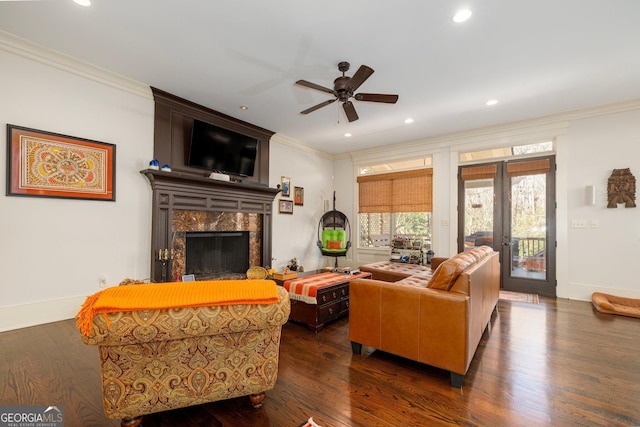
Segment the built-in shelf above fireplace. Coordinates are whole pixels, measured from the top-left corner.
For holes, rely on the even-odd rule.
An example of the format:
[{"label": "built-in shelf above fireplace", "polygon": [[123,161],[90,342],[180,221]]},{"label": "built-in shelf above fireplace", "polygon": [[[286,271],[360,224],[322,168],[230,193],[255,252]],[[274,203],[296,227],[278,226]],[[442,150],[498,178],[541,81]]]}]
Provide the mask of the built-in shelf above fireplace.
[{"label": "built-in shelf above fireplace", "polygon": [[[155,105],[154,122],[154,157],[161,165],[170,164],[172,172],[149,170],[141,171],[148,179],[153,189],[151,279],[156,282],[179,280],[186,273],[186,232],[247,232],[249,237],[249,265],[267,266],[271,264],[271,247],[272,207],[274,198],[280,190],[268,187],[269,179],[269,145],[273,132],[152,87]],[[258,142],[253,176],[242,177],[242,182],[216,181],[208,178],[209,171],[190,166],[187,162],[193,125],[196,119],[254,139]]]},{"label": "built-in shelf above fireplace", "polygon": [[271,262],[271,246],[272,210],[273,200],[280,190],[257,184],[220,181],[181,173],[150,170],[142,170],[142,174],[147,177],[153,189],[152,230],[151,277],[154,282],[159,282],[179,280],[186,271],[185,253],[187,232],[231,232],[236,231],[249,233],[249,261],[251,265],[269,266]]}]

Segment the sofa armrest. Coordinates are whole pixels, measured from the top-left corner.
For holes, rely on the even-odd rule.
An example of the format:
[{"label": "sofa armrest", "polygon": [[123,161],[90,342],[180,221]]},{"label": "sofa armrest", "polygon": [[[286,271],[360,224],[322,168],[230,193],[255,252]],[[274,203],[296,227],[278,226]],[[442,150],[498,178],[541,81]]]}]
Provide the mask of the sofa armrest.
[{"label": "sofa armrest", "polygon": [[470,297],[466,295],[437,289],[424,289],[420,296],[421,323],[419,339],[420,361],[464,376],[471,360],[468,356],[469,338],[469,333],[471,325],[470,304]]},{"label": "sofa armrest", "polygon": [[350,283],[350,342],[361,344],[462,374],[466,371],[467,340],[469,325],[469,296],[435,289],[422,288],[368,279],[357,279]]}]

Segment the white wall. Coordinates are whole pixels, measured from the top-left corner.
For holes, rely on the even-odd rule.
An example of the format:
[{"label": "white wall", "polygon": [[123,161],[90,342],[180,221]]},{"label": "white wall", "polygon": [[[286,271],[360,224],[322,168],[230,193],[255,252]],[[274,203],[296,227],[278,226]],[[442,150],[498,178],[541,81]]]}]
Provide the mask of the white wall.
[{"label": "white wall", "polygon": [[[0,126],[11,124],[109,143],[116,144],[116,202],[0,196],[0,256],[3,278],[0,287],[0,331],[71,318],[76,314],[86,297],[100,289],[99,276],[106,276],[110,287],[125,278],[147,279],[150,275],[151,213],[151,186],[139,171],[146,168],[153,154],[154,104],[149,86],[123,79],[88,65],[8,37],[0,39],[0,62],[4,75],[0,82]],[[333,264],[334,259],[322,257],[316,245],[318,221],[324,212],[325,201],[331,201],[333,189],[333,157],[327,154],[311,150],[297,142],[275,134],[271,145],[270,156],[271,186],[279,185],[281,176],[291,177],[291,185],[305,188],[304,206],[295,206],[293,215],[278,214],[277,199],[273,209],[273,267],[283,268],[293,256],[308,270]],[[6,149],[0,151],[0,165],[6,165]],[[6,172],[0,175],[0,186],[6,187]],[[0,134],[5,144],[6,134],[3,130]]]},{"label": "white wall", "polygon": [[[606,183],[613,169],[630,168],[635,177],[640,179],[640,99],[623,103],[533,120],[409,142],[351,154],[351,165],[341,166],[352,171],[351,176],[343,175],[335,185],[340,188],[350,185],[356,187],[356,166],[390,158],[390,152],[396,159],[425,154],[434,155],[434,250],[438,256],[451,256],[456,252],[457,226],[457,161],[459,152],[550,140],[556,140],[557,150],[556,198],[558,203],[557,216],[557,297],[588,301],[595,291],[640,298],[640,281],[632,278],[630,267],[640,259],[640,208],[627,208],[607,209]],[[362,263],[378,260],[387,254],[355,249],[356,257]],[[595,206],[585,206],[584,193],[586,185],[597,185],[597,202]],[[571,220],[586,220],[588,228],[570,228]],[[356,202],[352,212],[358,212]]]},{"label": "white wall", "polygon": [[[99,290],[99,276],[106,275],[111,286],[126,278],[149,278],[151,187],[139,171],[145,168],[153,152],[153,100],[148,86],[117,79],[82,63],[64,64],[49,60],[51,54],[32,55],[2,44],[0,39],[0,65],[4,74],[0,82],[0,126],[5,127],[7,123],[115,144],[117,148],[116,202],[0,196],[0,265],[3,276],[0,287],[0,331],[74,317],[85,297]],[[321,256],[316,246],[318,221],[323,213],[325,200],[331,203],[335,188],[338,209],[347,214],[354,228],[351,241],[355,243],[357,196],[354,165],[363,160],[428,154],[434,157],[434,249],[438,255],[450,255],[455,251],[456,215],[456,192],[455,177],[457,153],[461,150],[552,138],[557,141],[558,259],[558,297],[588,300],[593,290],[640,298],[640,281],[634,279],[630,269],[640,257],[640,209],[606,209],[606,181],[613,169],[629,167],[636,177],[640,176],[640,99],[618,106],[609,106],[586,113],[569,114],[538,121],[530,121],[400,144],[335,158],[277,134],[272,140],[270,158],[270,186],[275,187],[283,176],[291,177],[291,185],[305,188],[304,206],[295,206],[293,215],[279,214],[277,200],[273,208],[273,266],[282,269],[293,256],[308,270],[333,265],[334,259]],[[597,185],[598,194],[597,206],[584,206],[584,186]],[[568,227],[572,219],[596,220],[598,228],[577,229]],[[358,266],[363,262],[354,249],[346,260],[340,258],[340,265]],[[6,165],[6,149],[0,149],[0,165]],[[0,186],[6,189],[6,173],[0,173]],[[6,132],[2,130],[0,138],[6,145]]]},{"label": "white wall", "polygon": [[[0,254],[2,277],[0,292],[0,331],[73,317],[86,296],[99,290],[99,276],[107,275],[109,285],[116,284],[126,277],[149,278],[151,187],[139,171],[145,168],[153,152],[153,103],[150,92],[145,96],[114,88],[90,79],[0,49],[0,60],[3,76],[0,80],[0,125],[5,129],[6,123],[109,143],[116,144],[116,202],[23,197],[0,196]],[[6,151],[4,147],[0,152],[0,165],[6,168]],[[0,173],[0,186],[6,189],[6,173]],[[0,137],[5,148],[7,133],[3,130]]]},{"label": "white wall", "polygon": [[[567,194],[561,195],[567,199],[568,210],[567,227],[569,255],[568,260],[568,279],[566,296],[577,299],[589,299],[593,290],[629,297],[640,297],[640,281],[633,276],[632,269],[640,259],[640,208],[625,208],[623,204],[615,208],[607,208],[607,181],[613,169],[630,168],[640,185],[640,109],[618,113],[572,121],[569,128],[569,135],[567,139],[568,153],[565,164],[557,166],[567,168]],[[584,200],[586,185],[596,185],[596,206],[586,206]],[[587,228],[570,228],[571,220],[586,220]]]},{"label": "white wall", "polygon": [[[273,207],[273,242],[272,247],[273,267],[279,270],[283,269],[294,256],[300,265],[307,271],[321,268],[333,264],[334,260],[322,256],[316,244],[318,238],[317,227],[324,210],[324,200],[332,200],[334,167],[332,157],[315,152],[276,134],[270,141],[270,188],[280,184],[282,175],[291,179],[291,197],[286,198],[278,194]],[[293,191],[295,186],[304,188],[304,206],[294,206],[293,214],[281,214],[278,210],[278,200],[283,199],[293,200]]]}]

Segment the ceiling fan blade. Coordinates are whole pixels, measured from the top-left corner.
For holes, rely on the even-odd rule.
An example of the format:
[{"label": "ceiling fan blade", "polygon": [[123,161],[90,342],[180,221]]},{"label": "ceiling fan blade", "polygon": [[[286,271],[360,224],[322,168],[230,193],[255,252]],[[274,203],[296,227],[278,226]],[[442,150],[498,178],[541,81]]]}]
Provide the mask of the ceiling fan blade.
[{"label": "ceiling fan blade", "polygon": [[314,111],[332,103],[336,101],[336,98],[335,98],[323,102],[307,109],[301,112],[301,114],[308,114]]},{"label": "ceiling fan blade", "polygon": [[369,67],[365,65],[361,65],[360,67],[351,79],[349,85],[352,91],[355,92],[360,86],[365,81],[374,73],[374,70]]},{"label": "ceiling fan blade", "polygon": [[309,82],[305,80],[299,80],[295,82],[297,83],[295,84],[306,87],[324,92],[331,94],[334,94],[334,91],[331,89]]},{"label": "ceiling fan blade", "polygon": [[359,101],[378,102],[395,104],[399,97],[398,95],[382,94],[363,93],[359,93],[355,95],[355,99]]},{"label": "ceiling fan blade", "polygon": [[352,122],[358,120],[359,118],[357,114],[354,106],[352,102],[351,101],[347,101],[343,103],[343,108],[349,122]]}]

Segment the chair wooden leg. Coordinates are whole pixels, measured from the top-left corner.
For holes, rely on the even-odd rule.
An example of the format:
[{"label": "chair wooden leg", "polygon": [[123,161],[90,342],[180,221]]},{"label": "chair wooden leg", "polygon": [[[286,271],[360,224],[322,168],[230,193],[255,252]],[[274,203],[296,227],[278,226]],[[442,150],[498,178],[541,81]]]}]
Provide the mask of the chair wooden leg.
[{"label": "chair wooden leg", "polygon": [[256,409],[262,408],[263,404],[264,399],[265,401],[266,396],[265,392],[263,392],[256,394],[252,394],[249,396],[253,407]]},{"label": "chair wooden leg", "polygon": [[137,416],[139,417],[129,418],[123,418],[121,421],[121,427],[137,427],[141,426],[143,417],[141,416]]}]

